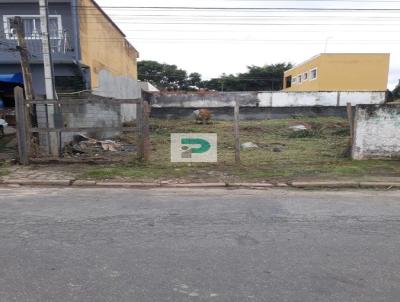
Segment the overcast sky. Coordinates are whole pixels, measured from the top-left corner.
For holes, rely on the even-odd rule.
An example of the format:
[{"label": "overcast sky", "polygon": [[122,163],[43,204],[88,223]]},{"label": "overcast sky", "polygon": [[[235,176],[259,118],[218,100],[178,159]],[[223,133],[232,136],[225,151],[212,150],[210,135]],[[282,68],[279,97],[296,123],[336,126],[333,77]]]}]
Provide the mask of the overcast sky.
[{"label": "overcast sky", "polygon": [[[139,51],[142,60],[155,60],[177,65],[191,72],[200,72],[205,79],[217,77],[223,73],[237,73],[246,71],[246,66],[285,62],[299,63],[319,53],[324,52],[327,44],[327,52],[391,52],[391,62],[389,87],[392,88],[400,78],[400,26],[400,1],[390,0],[365,1],[349,0],[333,1],[327,0],[319,1],[223,0],[109,0],[98,0],[98,2],[126,34],[128,39]],[[399,11],[335,11],[309,12],[244,10],[257,7],[264,8],[355,8],[362,9],[373,8],[378,9],[395,8]],[[235,7],[244,8],[236,11],[228,10],[177,10],[163,9],[157,10],[132,8],[132,6],[195,7]],[[115,6],[124,7],[119,9]]]}]

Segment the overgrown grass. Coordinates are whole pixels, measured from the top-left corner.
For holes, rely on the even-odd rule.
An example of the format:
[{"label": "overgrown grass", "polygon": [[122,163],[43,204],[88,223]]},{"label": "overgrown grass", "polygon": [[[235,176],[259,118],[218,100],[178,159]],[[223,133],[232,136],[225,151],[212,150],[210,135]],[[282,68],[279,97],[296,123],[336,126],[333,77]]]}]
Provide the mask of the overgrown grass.
[{"label": "overgrown grass", "polygon": [[7,175],[9,174],[8,167],[5,163],[0,162],[0,177],[3,176]]},{"label": "overgrown grass", "polygon": [[[233,126],[232,122],[215,121],[210,125],[197,124],[191,120],[151,120],[151,137],[152,147],[151,162],[146,165],[134,162],[128,165],[116,165],[109,167],[91,167],[81,177],[97,179],[125,178],[139,180],[152,180],[173,179],[197,181],[266,180],[285,180],[308,177],[313,178],[362,177],[367,175],[388,176],[400,176],[400,161],[353,161],[344,155],[348,149],[349,143],[349,132],[347,120],[330,117],[328,118],[303,118],[263,121],[241,121],[241,143],[252,142],[258,145],[259,149],[245,150],[241,152],[242,165],[238,166],[234,164],[234,147]],[[218,154],[219,160],[217,164],[175,164],[170,162],[170,133],[218,133]],[[289,127],[300,124],[307,126],[308,130],[295,132]]]}]

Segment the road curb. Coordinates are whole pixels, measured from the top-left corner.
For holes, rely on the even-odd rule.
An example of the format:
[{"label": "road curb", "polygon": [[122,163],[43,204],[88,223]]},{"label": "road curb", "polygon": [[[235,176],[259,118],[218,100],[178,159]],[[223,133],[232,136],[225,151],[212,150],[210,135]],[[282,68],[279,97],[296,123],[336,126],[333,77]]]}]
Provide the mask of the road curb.
[{"label": "road curb", "polygon": [[291,186],[297,188],[358,188],[360,187],[360,183],[358,182],[344,181],[332,181],[328,182],[293,182],[288,184]]},{"label": "road curb", "polygon": [[92,188],[129,188],[134,189],[169,188],[199,188],[210,189],[214,188],[249,189],[289,188],[302,189],[363,189],[400,189],[400,182],[363,182],[341,181],[302,182],[276,183],[191,183],[168,183],[164,181],[157,183],[143,183],[137,182],[133,183],[125,182],[111,182],[88,180],[40,180],[18,179],[0,180],[0,186],[6,187],[29,186],[67,187]]},{"label": "road curb", "polygon": [[360,184],[360,188],[380,188],[384,189],[399,188],[400,190],[400,183],[386,182],[361,182]]},{"label": "road curb", "polygon": [[72,185],[73,180],[39,180],[19,179],[15,179],[11,180],[4,180],[2,184],[7,185],[12,185],[31,186],[54,186],[67,187]]},{"label": "road curb", "polygon": [[157,188],[161,186],[159,183],[133,183],[115,182],[96,182],[95,186],[97,187],[110,188],[110,187],[113,188]]},{"label": "road curb", "polygon": [[235,187],[242,188],[271,188],[276,187],[278,186],[271,183],[234,183],[226,185],[229,187],[237,188]]},{"label": "road curb", "polygon": [[225,188],[229,186],[227,183],[193,183],[179,184],[169,183],[167,184],[161,184],[161,187],[170,188]]}]

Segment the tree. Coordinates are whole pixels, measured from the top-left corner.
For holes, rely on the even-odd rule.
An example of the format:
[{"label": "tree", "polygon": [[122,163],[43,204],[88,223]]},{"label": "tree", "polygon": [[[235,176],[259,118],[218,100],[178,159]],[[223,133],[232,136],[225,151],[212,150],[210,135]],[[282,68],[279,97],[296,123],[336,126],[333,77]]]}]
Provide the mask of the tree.
[{"label": "tree", "polygon": [[200,74],[196,72],[189,74],[187,81],[187,86],[194,86],[199,87],[201,84],[202,83],[201,74]]},{"label": "tree", "polygon": [[138,73],[139,80],[148,81],[156,86],[160,89],[175,90],[190,90],[194,87],[205,88],[212,90],[225,91],[259,91],[268,90],[275,91],[283,89],[283,80],[284,72],[293,66],[289,63],[283,63],[261,66],[261,67],[252,65],[247,67],[248,71],[246,73],[242,73],[235,75],[228,75],[224,73],[218,78],[207,81],[202,81],[201,74],[194,72],[189,74],[184,70],[179,68],[175,65],[172,65],[155,61],[140,61],[138,64]]},{"label": "tree", "polygon": [[154,61],[139,61],[138,64],[138,76],[139,80],[143,81],[147,81],[155,85],[160,89],[186,89],[187,85],[188,76],[186,71],[178,68],[176,65],[172,65],[158,62]]},{"label": "tree", "polygon": [[257,66],[248,66],[248,72],[236,75],[228,75],[224,74],[219,78],[204,82],[204,86],[209,89],[229,91],[257,91],[268,90],[275,91],[283,89],[283,82],[284,72],[292,67],[292,64],[288,63],[280,63],[278,64],[266,65],[261,67]]}]

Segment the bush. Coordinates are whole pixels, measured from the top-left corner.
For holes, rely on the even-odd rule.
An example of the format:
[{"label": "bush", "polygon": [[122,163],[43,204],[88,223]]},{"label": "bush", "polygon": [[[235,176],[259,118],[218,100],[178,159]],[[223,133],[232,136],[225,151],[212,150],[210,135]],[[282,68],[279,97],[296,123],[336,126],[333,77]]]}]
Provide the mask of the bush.
[{"label": "bush", "polygon": [[322,136],[321,129],[307,129],[305,130],[295,131],[291,133],[290,132],[289,138],[319,138]]}]

